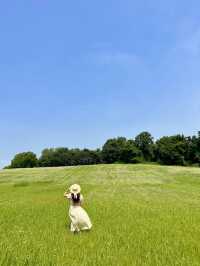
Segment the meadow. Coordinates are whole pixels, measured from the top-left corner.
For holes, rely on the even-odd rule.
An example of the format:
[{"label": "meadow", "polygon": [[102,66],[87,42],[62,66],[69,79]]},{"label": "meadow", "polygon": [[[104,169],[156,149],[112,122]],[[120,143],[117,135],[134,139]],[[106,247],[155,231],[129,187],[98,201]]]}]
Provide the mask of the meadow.
[{"label": "meadow", "polygon": [[[131,265],[136,266],[150,265],[154,266],[183,265],[193,266],[200,265],[200,168],[167,166],[140,164],[133,165],[129,164],[115,164],[111,165],[100,165],[52,168],[0,170],[0,265],[18,266],[29,265],[83,266],[114,265],[120,266]],[[93,225],[92,231],[88,233],[73,234],[69,232],[68,203],[62,196],[68,186],[74,183],[80,183],[85,200],[84,206],[91,218]]]}]

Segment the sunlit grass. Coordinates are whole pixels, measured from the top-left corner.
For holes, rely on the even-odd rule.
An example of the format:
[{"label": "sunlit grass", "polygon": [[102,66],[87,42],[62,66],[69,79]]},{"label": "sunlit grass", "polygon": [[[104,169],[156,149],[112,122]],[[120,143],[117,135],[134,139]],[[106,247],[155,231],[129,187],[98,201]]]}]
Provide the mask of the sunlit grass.
[{"label": "sunlit grass", "polygon": [[[117,165],[107,165],[53,168],[5,170],[0,172],[0,265],[79,265],[139,265],[173,265],[200,265],[200,168],[171,167],[152,165]],[[71,234],[68,229],[68,206],[63,197],[64,190],[72,183],[81,183],[85,200],[85,207],[90,216],[94,226],[90,233],[83,233],[76,235]]]}]

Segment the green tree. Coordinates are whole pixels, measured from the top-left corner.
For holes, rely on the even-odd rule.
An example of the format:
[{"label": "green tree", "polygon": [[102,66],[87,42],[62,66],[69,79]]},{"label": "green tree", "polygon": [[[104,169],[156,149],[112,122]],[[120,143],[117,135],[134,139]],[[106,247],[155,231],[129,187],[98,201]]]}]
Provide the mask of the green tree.
[{"label": "green tree", "polygon": [[136,146],[133,140],[126,140],[126,138],[122,137],[117,137],[119,138],[115,138],[107,140],[102,149],[102,157],[104,162],[108,163],[121,162],[130,163],[134,163],[140,161],[141,156],[141,152],[140,151]]},{"label": "green tree", "polygon": [[81,149],[70,149],[62,147],[58,148],[56,148],[44,149],[39,160],[39,165],[44,167],[51,166],[61,166],[78,165],[97,164],[101,162],[101,154],[100,150],[95,150],[95,151],[87,149],[79,150]]},{"label": "green tree", "polygon": [[120,161],[127,163],[136,163],[141,162],[142,153],[141,152],[136,146],[134,141],[132,140],[127,140],[125,144],[122,148],[121,150]]},{"label": "green tree", "polygon": [[16,154],[12,161],[11,162],[10,168],[32,168],[38,166],[38,160],[36,154],[35,154],[32,152],[24,152],[22,153]]},{"label": "green tree", "polygon": [[156,156],[159,163],[170,165],[184,165],[186,164],[186,160],[187,148],[188,147],[186,138],[182,135],[174,135],[176,136],[164,137],[160,138],[156,143]]},{"label": "green tree", "polygon": [[122,137],[117,137],[119,138],[108,139],[104,145],[103,144],[102,153],[102,157],[104,162],[109,163],[113,163],[121,160],[121,158],[122,150],[125,148],[126,144],[126,138]]},{"label": "green tree", "polygon": [[188,137],[187,139],[188,147],[188,154],[187,158],[190,164],[199,164],[200,166],[200,130],[197,135],[197,136]]},{"label": "green tree", "polygon": [[39,157],[39,162],[40,166],[46,167],[55,166],[63,166],[70,165],[72,164],[72,160],[70,152],[68,148],[60,147],[59,148],[55,148],[45,149],[43,150],[40,159]]},{"label": "green tree", "polygon": [[144,131],[135,137],[135,143],[137,147],[141,150],[143,157],[146,161],[150,161],[152,160],[154,156],[153,152],[154,150],[154,146],[153,148],[154,143],[152,135],[148,132]]}]

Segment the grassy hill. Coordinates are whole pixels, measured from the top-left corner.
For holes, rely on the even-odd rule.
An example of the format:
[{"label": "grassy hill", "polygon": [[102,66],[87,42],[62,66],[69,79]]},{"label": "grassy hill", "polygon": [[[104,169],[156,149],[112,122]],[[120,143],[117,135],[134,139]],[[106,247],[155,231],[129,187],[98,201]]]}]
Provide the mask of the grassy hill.
[{"label": "grassy hill", "polygon": [[[121,266],[126,265],[160,265],[164,266],[169,265],[200,265],[200,168],[173,167],[150,165],[117,165],[106,165],[71,167],[27,169],[5,170],[0,171],[0,265],[56,265],[60,266],[65,265],[117,265]],[[76,235],[71,234],[68,229],[68,204],[63,197],[63,193],[71,183],[81,183],[85,201],[85,208],[89,214],[93,223],[93,230],[89,233],[83,233]]]}]

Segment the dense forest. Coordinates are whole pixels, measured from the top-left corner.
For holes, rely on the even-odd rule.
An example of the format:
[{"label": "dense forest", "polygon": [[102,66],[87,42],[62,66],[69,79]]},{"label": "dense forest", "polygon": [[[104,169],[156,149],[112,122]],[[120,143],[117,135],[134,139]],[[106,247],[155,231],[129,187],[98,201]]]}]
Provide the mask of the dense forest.
[{"label": "dense forest", "polygon": [[187,137],[181,134],[170,136],[165,136],[155,141],[152,135],[148,132],[143,132],[132,139],[127,139],[123,137],[112,138],[107,140],[101,149],[92,150],[88,149],[70,149],[66,147],[48,148],[43,150],[39,159],[32,151],[16,154],[10,165],[4,168],[17,168],[40,167],[65,166],[97,164],[104,163],[131,163],[154,162],[166,165],[184,165],[182,166],[193,165],[200,166],[200,130],[197,135]]}]

